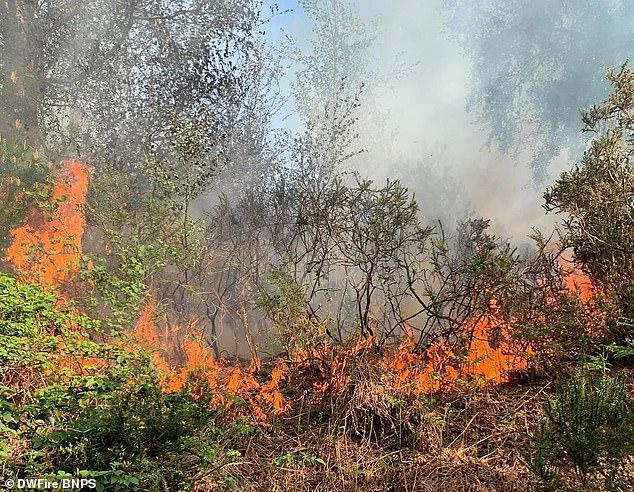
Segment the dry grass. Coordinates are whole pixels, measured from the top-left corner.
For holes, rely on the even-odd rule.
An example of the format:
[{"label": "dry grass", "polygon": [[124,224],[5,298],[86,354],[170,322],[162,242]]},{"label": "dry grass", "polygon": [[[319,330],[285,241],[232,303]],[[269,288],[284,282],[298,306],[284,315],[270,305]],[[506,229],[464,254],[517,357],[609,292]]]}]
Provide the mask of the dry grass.
[{"label": "dry grass", "polygon": [[540,415],[539,410],[549,390],[549,384],[511,386],[453,396],[447,395],[432,404],[421,399],[403,407],[399,422],[379,386],[380,381],[371,377],[353,390],[349,398],[343,402],[344,413],[337,428],[330,422],[308,424],[305,416],[297,414],[269,429],[266,435],[257,436],[246,442],[238,459],[197,477],[195,491],[235,490],[256,491],[326,492],[359,491],[507,491],[528,490],[532,482],[531,474],[522,461],[519,450],[526,449],[529,431]]}]

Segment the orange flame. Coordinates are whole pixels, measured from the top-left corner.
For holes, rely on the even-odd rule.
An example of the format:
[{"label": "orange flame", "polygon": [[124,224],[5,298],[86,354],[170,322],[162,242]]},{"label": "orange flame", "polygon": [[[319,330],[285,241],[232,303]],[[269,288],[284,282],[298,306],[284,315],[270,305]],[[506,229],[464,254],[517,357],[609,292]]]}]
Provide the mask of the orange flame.
[{"label": "orange flame", "polygon": [[354,345],[348,347],[342,346],[334,346],[327,341],[309,349],[299,350],[291,355],[291,360],[299,370],[313,367],[317,369],[319,376],[312,381],[312,387],[319,393],[340,393],[349,385],[351,362],[363,352],[372,348],[375,343],[374,337],[369,336],[358,339]]},{"label": "orange flame", "polygon": [[82,239],[85,225],[84,206],[88,189],[89,173],[87,166],[79,161],[70,160],[64,161],[52,191],[52,201],[57,207],[48,214],[39,209],[33,210],[26,224],[11,231],[12,243],[6,253],[6,260],[10,262],[24,280],[37,282],[50,286],[59,286],[77,269],[82,253]]},{"label": "orange flame", "polygon": [[573,268],[573,269],[565,273],[565,281],[566,287],[569,291],[578,295],[583,305],[589,305],[595,296],[596,292],[595,286],[589,276],[584,272],[578,268]]},{"label": "orange flame", "polygon": [[394,357],[383,358],[382,365],[386,368],[391,367],[394,372],[394,388],[409,395],[428,394],[443,391],[454,387],[459,381],[472,380],[479,386],[508,383],[512,374],[526,368],[531,354],[530,346],[510,338],[510,325],[498,321],[492,316],[483,316],[466,323],[462,336],[468,341],[466,356],[459,358],[454,347],[442,340],[435,343],[421,353],[416,351],[416,345],[410,335],[399,346]]},{"label": "orange flame", "polygon": [[232,365],[221,359],[216,359],[206,341],[203,333],[194,320],[185,326],[165,324],[166,328],[161,330],[156,322],[156,304],[150,301],[142,311],[133,334],[134,338],[143,343],[151,349],[154,363],[161,376],[164,391],[170,393],[182,391],[187,388],[187,383],[192,379],[204,382],[213,393],[212,404],[219,405],[227,409],[235,407],[236,401],[243,400],[257,420],[267,419],[267,409],[278,415],[285,412],[291,407],[280,389],[286,378],[287,367],[283,362],[279,362],[273,367],[271,377],[266,383],[262,384],[256,379],[252,371],[239,365]]}]

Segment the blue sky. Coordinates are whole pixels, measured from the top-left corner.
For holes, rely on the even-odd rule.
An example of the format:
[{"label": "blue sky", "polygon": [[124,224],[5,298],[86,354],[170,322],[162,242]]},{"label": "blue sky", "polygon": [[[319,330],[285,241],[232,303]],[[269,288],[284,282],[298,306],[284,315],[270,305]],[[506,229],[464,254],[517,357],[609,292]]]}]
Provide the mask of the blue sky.
[{"label": "blue sky", "polygon": [[301,11],[298,7],[297,0],[266,0],[264,3],[264,17],[268,19],[271,6],[277,5],[281,13],[273,17],[266,28],[267,34],[272,41],[278,40],[282,29],[287,30],[292,29],[293,25],[301,15]]}]

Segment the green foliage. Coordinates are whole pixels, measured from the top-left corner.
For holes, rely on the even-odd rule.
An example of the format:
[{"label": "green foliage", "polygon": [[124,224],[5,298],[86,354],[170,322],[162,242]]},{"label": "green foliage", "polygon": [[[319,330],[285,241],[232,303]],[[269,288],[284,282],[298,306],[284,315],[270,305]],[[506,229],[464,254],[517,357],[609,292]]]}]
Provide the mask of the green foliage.
[{"label": "green foliage", "polygon": [[84,470],[80,470],[78,474],[80,478],[94,478],[97,482],[96,490],[99,492],[109,490],[130,490],[140,485],[140,481],[139,479],[120,470],[96,471]]},{"label": "green foliage", "polygon": [[[96,323],[83,316],[77,316],[67,309],[61,309],[56,306],[56,298],[54,294],[43,290],[38,286],[20,283],[11,277],[0,274],[0,363],[4,366],[37,369],[50,367],[50,361],[47,354],[60,346],[60,337],[69,336],[71,328],[75,330],[88,330],[95,327]],[[76,346],[75,349],[81,350],[85,347]]]},{"label": "green foliage", "polygon": [[539,294],[531,298],[531,292],[526,296],[516,300],[514,313],[517,317],[513,323],[513,337],[531,342],[543,364],[560,363],[570,358],[571,354],[587,353],[593,350],[593,340],[587,328],[592,322],[598,324],[601,320],[593,320],[576,295],[570,293],[563,286],[552,291],[552,296],[546,297]]},{"label": "green foliage", "polygon": [[562,478],[561,474],[572,468],[579,480],[584,483],[591,479],[603,480],[605,484],[613,484],[622,479],[626,459],[634,454],[634,415],[632,411],[632,403],[622,381],[606,375],[600,376],[582,375],[557,385],[555,397],[548,402],[545,412],[546,416],[540,423],[534,438],[533,448],[527,461],[532,470],[538,475],[544,484],[555,487]]},{"label": "green foliage", "polygon": [[285,452],[272,461],[272,465],[276,467],[291,468],[306,466],[306,465],[313,466],[318,466],[327,467],[326,462],[321,458],[312,454],[304,453],[299,453]]},{"label": "green foliage", "polygon": [[623,345],[611,344],[605,347],[605,348],[614,358],[619,359],[629,359],[634,358],[634,340],[626,340],[627,345]]},{"label": "green foliage", "polygon": [[174,211],[187,213],[190,202],[205,192],[212,179],[217,176],[224,162],[222,140],[215,138],[214,121],[208,113],[202,111],[197,118],[190,118],[175,116],[170,126],[167,148],[159,150],[151,149],[148,153],[148,161],[143,166],[150,177],[159,195],[169,202]]},{"label": "green foliage", "polygon": [[[92,254],[87,256],[84,277],[94,288],[93,297],[88,300],[92,315],[105,321],[112,333],[121,333],[132,324],[135,316],[151,290],[166,296],[166,304],[172,301],[185,310],[196,301],[200,302],[200,290],[209,288],[195,284],[201,279],[204,248],[202,235],[204,224],[193,216],[193,203],[206,192],[224,161],[222,139],[214,137],[214,121],[203,111],[196,117],[174,117],[159,146],[148,143],[142,161],[135,164],[135,173],[116,171],[98,173],[92,182],[87,207],[87,220],[96,230]],[[167,284],[174,285],[169,289],[162,289]]]},{"label": "green foliage", "polygon": [[[186,470],[171,467],[174,455],[181,453],[196,453],[200,443],[196,445],[191,437],[196,431],[212,424],[209,401],[194,402],[184,394],[163,394],[155,380],[148,376],[135,379],[134,384],[121,387],[112,387],[107,379],[93,384],[88,390],[74,386],[67,390],[78,396],[84,391],[91,393],[91,404],[87,405],[83,395],[75,401],[71,401],[72,408],[65,408],[74,416],[67,423],[44,435],[34,443],[35,449],[48,450],[53,456],[53,465],[58,469],[72,470],[76,469],[103,470],[109,481],[122,478],[117,475],[123,473],[141,483],[141,490],[154,490],[157,478],[161,482],[179,483],[187,478]],[[113,463],[121,464],[115,470],[109,471]],[[124,486],[119,480],[118,485]]]},{"label": "green foliage", "polygon": [[291,352],[296,348],[303,347],[317,343],[320,333],[319,325],[313,322],[308,315],[306,310],[305,289],[298,285],[289,274],[285,273],[285,268],[273,268],[269,281],[276,290],[272,293],[263,292],[259,294],[256,300],[256,306],[273,322],[283,346],[287,351]]},{"label": "green foliage", "polygon": [[35,206],[45,209],[52,207],[51,200],[52,177],[53,167],[51,163],[43,159],[42,155],[30,149],[26,143],[26,139],[18,130],[11,135],[0,137],[0,202],[2,209],[0,216],[0,248],[6,246],[9,239],[8,234],[10,230],[22,224],[31,208]]},{"label": "green foliage", "polygon": [[99,317],[103,318],[111,334],[118,335],[123,334],[133,323],[143,303],[148,297],[151,278],[161,268],[165,266],[168,256],[163,249],[152,244],[144,244],[137,238],[132,238],[126,243],[119,241],[112,241],[110,258],[106,259],[97,255],[84,258],[83,276],[94,288],[94,296],[87,301],[89,305]]},{"label": "green foliage", "polygon": [[[616,316],[634,317],[634,193],[634,168],[632,164],[634,127],[631,112],[634,106],[634,73],[624,65],[619,72],[609,71],[607,77],[614,89],[606,101],[583,114],[585,130],[594,133],[596,137],[582,160],[573,170],[563,173],[552,188],[545,193],[546,209],[567,214],[563,227],[563,246],[573,248],[575,259],[600,287],[614,299],[619,311]],[[621,340],[631,335],[631,328],[615,323],[613,327],[616,336]]]}]

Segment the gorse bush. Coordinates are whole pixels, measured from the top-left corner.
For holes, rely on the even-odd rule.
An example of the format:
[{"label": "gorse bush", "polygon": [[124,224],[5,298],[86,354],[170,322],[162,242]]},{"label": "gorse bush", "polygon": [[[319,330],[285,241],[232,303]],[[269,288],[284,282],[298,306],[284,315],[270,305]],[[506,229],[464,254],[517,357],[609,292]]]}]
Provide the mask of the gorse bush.
[{"label": "gorse bush", "polygon": [[634,455],[634,418],[630,397],[621,380],[608,376],[581,375],[559,384],[554,397],[547,403],[544,419],[540,422],[535,436],[532,453],[528,461],[531,468],[540,478],[543,484],[552,487],[562,487],[562,477],[567,469],[573,469],[576,477],[582,483],[602,481],[608,489],[621,480],[627,457]]},{"label": "gorse bush", "polygon": [[619,316],[634,318],[634,216],[632,212],[634,204],[634,168],[632,164],[634,125],[631,114],[634,103],[634,73],[625,65],[617,72],[610,70],[607,77],[614,89],[604,102],[583,113],[584,130],[596,135],[582,161],[570,171],[562,174],[551,189],[545,193],[546,209],[567,214],[563,227],[563,246],[573,248],[575,259],[607,295],[611,296],[618,307],[612,327],[613,336],[621,340],[631,336],[632,328],[616,322]]},{"label": "gorse bush", "polygon": [[[199,445],[193,444],[193,436],[201,428],[214,428],[209,402],[201,401],[195,402],[185,394],[162,394],[158,384],[151,378],[144,378],[125,388],[111,388],[101,400],[88,405],[80,398],[71,420],[44,436],[35,443],[35,448],[49,451],[54,469],[71,471],[77,469],[99,472],[121,472],[130,477],[135,477],[134,483],[146,490],[164,490],[187,480],[192,472],[191,461],[196,462]],[[180,458],[189,454],[189,462]]]}]

